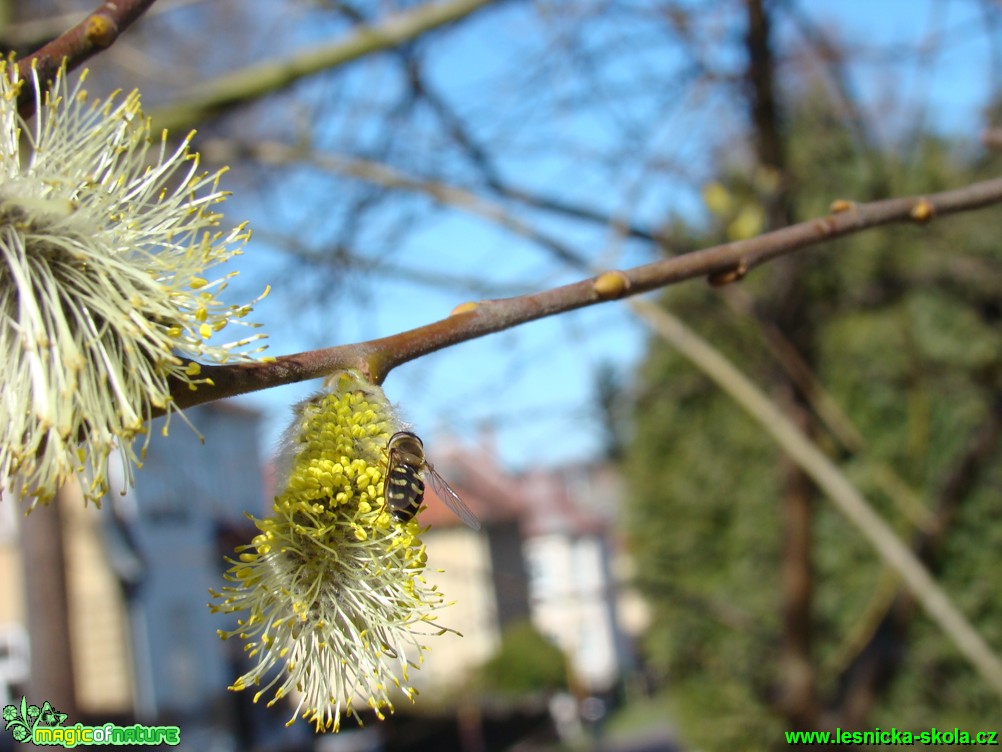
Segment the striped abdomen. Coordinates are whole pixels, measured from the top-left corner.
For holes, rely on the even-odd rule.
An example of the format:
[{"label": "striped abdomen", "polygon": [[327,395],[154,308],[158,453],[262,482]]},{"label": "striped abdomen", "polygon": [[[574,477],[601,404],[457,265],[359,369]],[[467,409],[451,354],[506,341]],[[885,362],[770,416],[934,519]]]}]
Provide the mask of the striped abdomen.
[{"label": "striped abdomen", "polygon": [[425,486],[421,474],[421,469],[401,462],[391,463],[386,479],[385,488],[386,503],[392,517],[399,522],[403,523],[412,519],[417,512],[424,498]]}]

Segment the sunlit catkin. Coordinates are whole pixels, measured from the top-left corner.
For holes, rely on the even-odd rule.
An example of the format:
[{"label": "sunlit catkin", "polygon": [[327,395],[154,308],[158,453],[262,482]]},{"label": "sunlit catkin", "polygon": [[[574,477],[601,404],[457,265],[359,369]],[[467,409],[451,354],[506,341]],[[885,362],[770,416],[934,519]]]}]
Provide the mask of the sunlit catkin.
[{"label": "sunlit catkin", "polygon": [[271,704],[290,696],[296,708],[290,723],[302,714],[322,730],[338,730],[343,715],[355,715],[359,701],[376,711],[378,717],[393,709],[391,693],[394,687],[411,700],[416,693],[408,684],[408,670],[419,665],[425,637],[447,631],[434,624],[434,612],[444,605],[442,595],[424,580],[426,558],[417,521],[396,522],[386,510],[383,493],[387,440],[401,428],[382,390],[350,371],[331,378],[328,390],[299,405],[287,434],[280,467],[279,491],[270,518],[255,520],[259,532],[250,545],[241,548],[226,577],[234,584],[215,594],[214,611],[242,613],[236,629],[220,632],[221,637],[244,639],[246,652],[257,664],[230,688],[237,690],[256,688],[255,700],[272,691]]}]

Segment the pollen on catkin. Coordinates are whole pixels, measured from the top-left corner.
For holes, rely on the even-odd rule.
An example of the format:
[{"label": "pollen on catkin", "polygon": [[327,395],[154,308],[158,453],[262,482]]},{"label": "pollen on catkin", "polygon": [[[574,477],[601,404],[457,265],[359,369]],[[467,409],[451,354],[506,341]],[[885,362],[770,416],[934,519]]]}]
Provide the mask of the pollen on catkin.
[{"label": "pollen on catkin", "polygon": [[[99,501],[107,489],[107,461],[112,450],[120,449],[128,483],[150,437],[145,425],[154,412],[176,412],[170,384],[204,384],[192,361],[221,362],[250,359],[248,347],[263,334],[217,344],[215,334],[249,314],[253,304],[227,305],[218,298],[235,272],[217,274],[213,268],[240,253],[250,234],[244,224],[226,230],[217,207],[229,195],[218,188],[220,174],[200,172],[198,155],[189,151],[190,136],[172,147],[165,133],[153,137],[137,91],[100,100],[85,91],[86,70],[72,84],[62,68],[47,91],[34,68],[28,78],[20,79],[15,65],[0,60],[0,384],[0,496],[6,487],[33,503],[49,501],[60,485],[77,475],[87,500]],[[33,87],[38,109],[30,125],[18,115],[17,98],[23,86]]]},{"label": "pollen on catkin", "polygon": [[435,624],[435,611],[445,605],[442,594],[424,580],[426,556],[418,522],[396,523],[384,508],[383,484],[386,468],[386,442],[401,427],[383,391],[351,370],[331,377],[326,391],[297,406],[279,464],[280,484],[270,517],[254,520],[259,532],[250,544],[239,548],[226,577],[233,584],[214,593],[213,611],[227,613],[244,612],[233,630],[219,632],[224,639],[239,638],[256,665],[232,684],[231,690],[253,689],[255,701],[271,691],[269,706],[288,696],[296,706],[289,723],[301,716],[313,722],[318,730],[338,730],[343,715],[356,717],[359,704],[372,709],[380,719],[393,710],[391,692],[394,687],[411,700],[417,692],[409,685],[409,670],[419,668],[425,636],[450,631]]}]

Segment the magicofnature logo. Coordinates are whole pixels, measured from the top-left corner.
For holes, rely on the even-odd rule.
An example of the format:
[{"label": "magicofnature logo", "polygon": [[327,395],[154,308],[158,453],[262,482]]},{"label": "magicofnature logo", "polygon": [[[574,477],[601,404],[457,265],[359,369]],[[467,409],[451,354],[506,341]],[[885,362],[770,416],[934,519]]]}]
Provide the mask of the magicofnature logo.
[{"label": "magicofnature logo", "polygon": [[27,704],[26,698],[22,697],[20,706],[8,705],[3,708],[3,720],[16,741],[43,746],[61,746],[70,748],[82,745],[122,745],[135,746],[140,745],[157,746],[165,744],[175,746],[180,743],[180,729],[176,726],[147,726],[139,724],[120,726],[110,723],[99,726],[91,726],[78,723],[68,726],[63,726],[68,714],[58,712],[47,700],[41,706]]}]

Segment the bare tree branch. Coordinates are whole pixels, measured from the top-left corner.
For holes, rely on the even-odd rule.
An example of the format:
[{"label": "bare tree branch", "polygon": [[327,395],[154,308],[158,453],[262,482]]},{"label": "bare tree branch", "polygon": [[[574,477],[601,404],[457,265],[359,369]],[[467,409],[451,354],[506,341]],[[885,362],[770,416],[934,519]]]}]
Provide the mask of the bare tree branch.
[{"label": "bare tree branch", "polygon": [[446,319],[381,339],[283,356],[261,363],[202,367],[202,373],[211,381],[194,391],[181,383],[173,390],[177,406],[185,407],[235,395],[324,376],[341,368],[358,368],[380,384],[394,367],[437,350],[545,317],[661,288],[697,277],[740,279],[750,270],[773,259],[807,247],[883,225],[905,222],[925,223],[937,216],[974,210],[1002,202],[1002,177],[927,196],[902,197],[861,204],[840,200],[832,204],[833,213],[749,239],[723,244],[626,270],[612,271],[561,287],[517,297],[463,304]]},{"label": "bare tree branch", "polygon": [[291,235],[255,230],[254,239],[264,238],[269,244],[280,248],[294,258],[310,264],[312,268],[327,268],[341,273],[355,271],[367,274],[376,274],[382,279],[393,278],[439,290],[464,290],[476,295],[510,296],[517,295],[522,289],[514,289],[513,284],[490,283],[482,276],[454,274],[418,266],[408,266],[365,256],[349,247],[339,246],[332,249],[310,247],[298,238]]},{"label": "bare tree branch", "polygon": [[[156,0],[107,0],[100,7],[64,33],[18,63],[21,78],[29,77],[33,66],[36,68],[40,79],[47,85],[54,77],[65,59],[68,68],[73,69],[94,55],[110,46],[118,37],[129,26],[153,4]],[[19,109],[22,117],[29,117],[35,110],[34,87],[24,86],[19,97]]]},{"label": "bare tree branch", "polygon": [[[816,666],[812,658],[814,646],[813,611],[815,582],[813,525],[815,491],[807,470],[788,452],[780,461],[781,504],[780,605],[781,621],[777,679],[771,702],[792,729],[817,728],[820,708]],[[777,177],[777,189],[761,194],[769,229],[789,226],[794,216],[792,176],[787,168],[789,147],[779,99],[774,48],[773,13],[763,0],[745,0],[747,27],[745,35],[747,94],[757,164]],[[800,283],[808,262],[802,255],[774,269],[762,321],[796,342],[795,350],[809,362],[814,349],[815,327],[811,325]],[[776,395],[776,403],[790,425],[803,434],[803,441],[812,441],[814,428],[807,400],[790,374],[782,370],[775,372],[771,386]]]},{"label": "bare tree branch", "polygon": [[479,172],[487,186],[500,197],[516,201],[530,207],[612,228],[622,235],[655,243],[668,250],[672,250],[669,237],[641,225],[612,217],[591,207],[561,198],[535,193],[513,185],[503,178],[487,149],[480,144],[445,98],[430,85],[417,62],[412,56],[403,56],[408,80],[413,91],[429,105],[439,119],[451,139]]},{"label": "bare tree branch", "polygon": [[274,142],[261,142],[243,145],[235,142],[215,139],[200,145],[200,151],[205,157],[218,162],[231,162],[250,156],[263,163],[278,165],[300,162],[307,163],[313,167],[348,176],[390,189],[414,192],[429,196],[441,204],[454,207],[493,222],[516,234],[529,239],[550,251],[555,258],[578,269],[587,270],[590,265],[572,247],[557,238],[542,232],[514,216],[502,206],[463,189],[437,181],[409,176],[380,162],[338,155],[322,154]]},{"label": "bare tree branch", "polygon": [[286,88],[297,80],[390,48],[413,39],[428,31],[453,23],[498,0],[451,0],[444,2],[423,5],[381,20],[377,25],[357,28],[351,36],[334,44],[307,50],[294,56],[251,66],[192,88],[186,99],[153,111],[150,115],[156,127],[171,130],[189,128],[225,110]]}]

